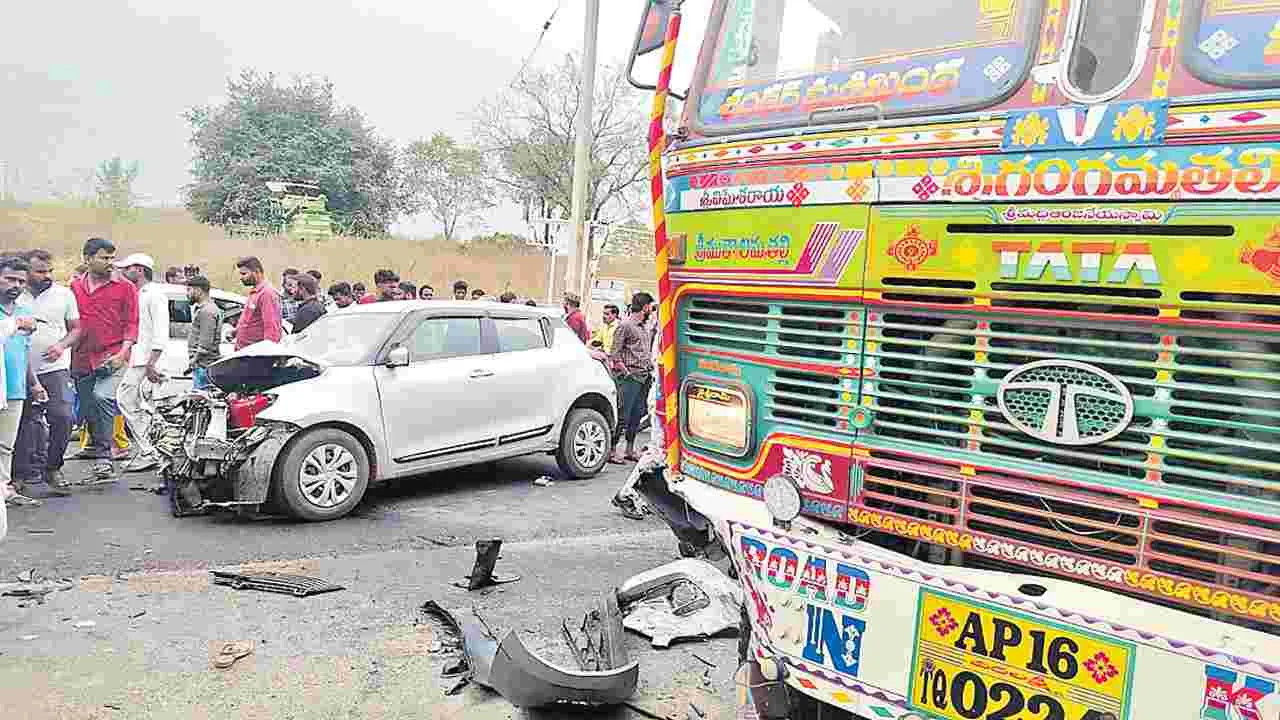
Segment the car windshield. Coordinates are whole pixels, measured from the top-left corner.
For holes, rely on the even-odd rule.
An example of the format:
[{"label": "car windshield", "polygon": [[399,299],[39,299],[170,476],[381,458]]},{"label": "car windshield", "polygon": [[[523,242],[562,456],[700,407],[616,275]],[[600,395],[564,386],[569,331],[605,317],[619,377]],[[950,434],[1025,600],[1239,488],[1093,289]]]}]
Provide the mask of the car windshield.
[{"label": "car windshield", "polygon": [[385,338],[387,330],[401,315],[393,313],[358,313],[339,312],[324,315],[301,333],[287,337],[285,343],[294,348],[302,355],[333,365],[354,365],[365,364]]}]

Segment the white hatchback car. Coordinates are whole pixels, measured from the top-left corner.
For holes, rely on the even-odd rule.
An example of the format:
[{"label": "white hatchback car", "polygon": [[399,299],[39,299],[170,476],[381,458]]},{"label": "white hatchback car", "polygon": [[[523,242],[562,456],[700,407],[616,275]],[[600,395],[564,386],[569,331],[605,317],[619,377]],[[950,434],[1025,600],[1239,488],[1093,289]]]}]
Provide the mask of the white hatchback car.
[{"label": "white hatchback car", "polygon": [[304,520],[329,520],[350,513],[372,482],[535,453],[553,453],[563,471],[573,477],[591,477],[605,467],[616,421],[615,386],[609,374],[553,310],[506,304],[447,301],[404,301],[354,306],[328,314],[284,343],[259,342],[211,366],[210,378],[227,396],[204,399],[184,410],[186,457],[168,468],[186,491],[184,508],[200,505],[230,507],[272,505]]}]

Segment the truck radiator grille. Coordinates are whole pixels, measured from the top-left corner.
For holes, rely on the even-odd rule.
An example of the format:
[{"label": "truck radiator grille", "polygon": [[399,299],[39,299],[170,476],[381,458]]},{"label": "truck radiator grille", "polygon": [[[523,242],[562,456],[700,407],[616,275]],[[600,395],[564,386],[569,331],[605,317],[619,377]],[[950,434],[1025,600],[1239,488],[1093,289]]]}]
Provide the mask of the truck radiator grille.
[{"label": "truck radiator grille", "polygon": [[[1162,326],[1064,320],[1003,315],[894,309],[869,315],[867,366],[876,376],[862,387],[875,410],[874,442],[905,442],[980,458],[998,458],[1044,472],[1087,477],[1106,484],[1156,494],[1178,491],[1204,498],[1219,494],[1280,506],[1280,336]],[[1068,446],[1040,441],[1011,425],[998,406],[998,387],[1007,374],[1019,365],[1042,360],[1073,360],[1096,366],[1119,378],[1135,399],[1135,417],[1124,433],[1109,441],[1091,446]]]},{"label": "truck radiator grille", "polygon": [[1230,517],[1219,513],[1184,507],[1143,508],[1121,494],[1006,474],[961,472],[959,468],[887,451],[875,451],[860,470],[861,484],[849,515],[856,525],[901,539],[912,539],[965,555],[965,565],[1007,570],[1010,563],[1046,575],[1067,577],[1202,614],[1220,616],[1274,633],[1280,632],[1280,522]]}]

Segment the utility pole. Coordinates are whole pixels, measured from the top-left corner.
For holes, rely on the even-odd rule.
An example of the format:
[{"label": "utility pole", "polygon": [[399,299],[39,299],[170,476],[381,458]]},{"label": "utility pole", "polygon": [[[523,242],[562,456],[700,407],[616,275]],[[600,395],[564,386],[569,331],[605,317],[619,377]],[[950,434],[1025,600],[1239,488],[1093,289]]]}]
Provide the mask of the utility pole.
[{"label": "utility pole", "polygon": [[576,129],[571,211],[571,234],[567,247],[566,257],[565,292],[574,292],[579,286],[576,276],[579,268],[577,257],[579,252],[586,253],[588,244],[585,221],[587,212],[586,203],[591,162],[594,86],[600,7],[600,0],[587,0],[586,5],[582,66],[582,72]]}]

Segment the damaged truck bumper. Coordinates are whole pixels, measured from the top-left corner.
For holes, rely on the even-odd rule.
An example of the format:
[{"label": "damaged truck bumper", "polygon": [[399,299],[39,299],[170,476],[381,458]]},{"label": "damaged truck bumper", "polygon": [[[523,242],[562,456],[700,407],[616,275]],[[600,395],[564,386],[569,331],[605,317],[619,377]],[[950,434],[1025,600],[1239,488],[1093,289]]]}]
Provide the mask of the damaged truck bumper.
[{"label": "damaged truck bumper", "polygon": [[600,706],[621,704],[634,694],[639,680],[639,662],[629,659],[625,646],[622,618],[616,599],[610,593],[600,600],[598,609],[591,614],[598,622],[599,640],[603,646],[596,656],[601,668],[590,670],[565,668],[545,660],[529,650],[515,631],[508,631],[498,638],[475,613],[448,613],[435,607],[432,614],[447,614],[446,622],[454,626],[461,636],[471,680],[497,692],[515,706],[531,708],[564,703]]}]

